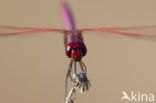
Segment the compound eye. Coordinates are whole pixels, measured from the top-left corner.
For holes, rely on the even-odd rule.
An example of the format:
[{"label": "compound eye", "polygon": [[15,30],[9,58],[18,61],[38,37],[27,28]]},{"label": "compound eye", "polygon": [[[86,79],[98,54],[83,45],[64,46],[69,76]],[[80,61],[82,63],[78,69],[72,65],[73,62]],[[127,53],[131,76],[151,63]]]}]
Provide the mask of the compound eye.
[{"label": "compound eye", "polygon": [[87,51],[87,49],[84,43],[78,42],[77,45],[82,51],[84,57],[86,55]]},{"label": "compound eye", "polygon": [[83,56],[85,56],[87,52],[87,49],[85,45],[83,44],[82,48]]},{"label": "compound eye", "polygon": [[73,48],[74,44],[75,43],[69,43],[71,44],[67,44],[66,49],[66,54],[70,59],[71,57],[71,52]]}]

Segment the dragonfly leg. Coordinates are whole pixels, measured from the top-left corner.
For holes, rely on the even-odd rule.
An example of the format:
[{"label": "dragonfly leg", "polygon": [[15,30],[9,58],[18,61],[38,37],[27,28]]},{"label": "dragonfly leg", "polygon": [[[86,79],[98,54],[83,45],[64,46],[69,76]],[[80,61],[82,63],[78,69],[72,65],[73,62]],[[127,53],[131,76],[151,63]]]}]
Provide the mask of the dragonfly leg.
[{"label": "dragonfly leg", "polygon": [[86,74],[87,70],[87,69],[84,63],[82,62],[84,61],[80,61],[79,63],[82,71]]},{"label": "dragonfly leg", "polygon": [[74,72],[77,72],[77,66],[75,61],[74,64]]},{"label": "dragonfly leg", "polygon": [[73,61],[74,60],[71,60],[69,65],[68,70],[66,75],[65,84],[65,99],[66,101],[67,94],[67,90],[68,84],[67,86],[68,82],[68,78],[69,76],[72,81],[72,78],[70,74],[71,72]]}]

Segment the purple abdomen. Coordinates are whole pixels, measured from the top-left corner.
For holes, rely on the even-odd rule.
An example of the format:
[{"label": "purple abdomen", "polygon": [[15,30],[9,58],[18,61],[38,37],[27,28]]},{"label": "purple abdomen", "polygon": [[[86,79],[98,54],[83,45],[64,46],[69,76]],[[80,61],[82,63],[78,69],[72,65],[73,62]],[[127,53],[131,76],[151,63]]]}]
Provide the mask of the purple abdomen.
[{"label": "purple abdomen", "polygon": [[75,28],[74,20],[70,9],[69,10],[69,6],[65,3],[61,3],[61,15],[63,23],[64,28],[67,30],[74,30]]}]

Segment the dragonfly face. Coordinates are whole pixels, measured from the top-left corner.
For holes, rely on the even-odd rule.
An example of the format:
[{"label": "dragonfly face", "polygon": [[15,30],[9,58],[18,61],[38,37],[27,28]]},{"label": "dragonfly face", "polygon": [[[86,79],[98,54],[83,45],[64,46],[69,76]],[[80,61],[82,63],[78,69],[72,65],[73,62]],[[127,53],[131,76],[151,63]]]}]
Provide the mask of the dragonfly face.
[{"label": "dragonfly face", "polygon": [[73,61],[80,61],[82,57],[86,55],[87,51],[85,44],[81,42],[77,42],[75,43],[71,43],[66,46],[66,54],[70,59],[71,57]]}]

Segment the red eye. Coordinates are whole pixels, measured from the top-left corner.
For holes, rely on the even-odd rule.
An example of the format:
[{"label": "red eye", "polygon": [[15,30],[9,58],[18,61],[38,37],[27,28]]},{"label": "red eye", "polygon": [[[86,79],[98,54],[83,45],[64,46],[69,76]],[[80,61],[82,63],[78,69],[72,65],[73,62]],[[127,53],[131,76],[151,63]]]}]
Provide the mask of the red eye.
[{"label": "red eye", "polygon": [[74,43],[69,43],[71,44],[67,44],[66,49],[66,55],[69,57],[71,57],[71,52],[74,46]]},{"label": "red eye", "polygon": [[[71,56],[73,56],[74,57],[75,54],[75,57],[80,57],[80,56],[78,56],[79,54],[81,54],[81,56],[85,56],[87,52],[86,46],[83,43],[80,42],[76,42],[76,43],[70,43],[70,44],[67,44],[67,46],[66,46],[66,54],[69,58],[71,58]],[[81,53],[80,52],[81,52]],[[73,54],[73,55],[72,55]],[[76,56],[77,55],[77,56]]]},{"label": "red eye", "polygon": [[87,50],[85,44],[80,42],[76,42],[78,43],[76,44],[78,48],[80,48],[82,50],[83,56],[85,56],[87,52]]}]

